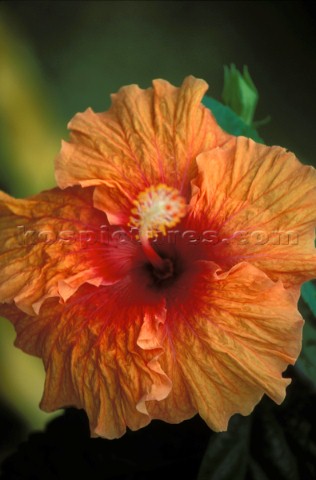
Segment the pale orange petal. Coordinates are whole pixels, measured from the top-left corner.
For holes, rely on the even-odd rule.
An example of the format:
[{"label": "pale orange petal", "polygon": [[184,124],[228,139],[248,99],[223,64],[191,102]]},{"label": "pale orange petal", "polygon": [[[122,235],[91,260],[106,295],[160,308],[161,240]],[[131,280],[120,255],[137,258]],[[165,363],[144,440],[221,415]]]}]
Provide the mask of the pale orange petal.
[{"label": "pale orange petal", "polygon": [[284,289],[281,283],[274,283],[261,271],[246,263],[238,264],[225,274],[208,262],[200,262],[202,272],[195,278],[191,288],[186,294],[192,298],[192,303],[175,297],[170,305],[166,319],[165,341],[163,345],[165,351],[160,360],[161,366],[172,381],[172,390],[168,397],[160,402],[147,402],[147,409],[152,416],[172,423],[181,421],[198,412],[211,428],[217,431],[226,430],[229,418],[236,413],[249,414],[265,393],[279,404],[285,398],[285,388],[291,381],[281,376],[287,365],[295,362],[301,347],[301,333],[303,321],[296,308],[296,302],[290,291]]},{"label": "pale orange petal", "polygon": [[190,221],[200,226],[201,230],[214,230],[221,241],[214,245],[209,244],[209,255],[226,269],[243,260],[249,261],[263,270],[274,280],[280,279],[288,286],[296,286],[309,279],[316,276],[316,257],[314,245],[316,218],[316,173],[314,168],[302,165],[293,154],[280,147],[268,147],[254,142],[243,137],[239,137],[228,142],[223,146],[203,154],[198,157],[199,174],[194,183],[194,193],[191,204],[192,210]]},{"label": "pale orange petal", "polygon": [[0,248],[0,313],[2,303],[9,303],[14,301],[18,307],[30,314],[37,313],[45,299],[52,296],[59,296],[67,299],[84,281],[99,285],[102,280],[95,265],[89,258],[85,235],[104,224],[108,224],[106,216],[92,207],[92,189],[82,189],[78,186],[64,191],[57,189],[44,192],[25,200],[13,198],[0,192],[0,227],[1,231]]},{"label": "pale orange petal", "polygon": [[151,389],[140,398],[137,404],[137,410],[148,415],[148,411],[145,403],[150,400],[154,400],[161,401],[169,395],[172,385],[172,383],[161,367],[160,362],[160,358],[163,351],[162,344],[163,325],[164,325],[166,317],[166,309],[164,308],[160,315],[146,314],[137,340],[137,344],[142,350],[149,351],[157,350],[157,355],[152,358],[147,365],[151,370],[159,375],[159,381],[156,380],[152,385]]},{"label": "pale orange petal", "polygon": [[[163,351],[159,343],[150,344],[146,342],[146,330],[151,323],[154,329],[164,321],[165,312],[163,303],[154,308],[133,305],[117,307],[123,292],[117,285],[97,288],[89,285],[83,285],[63,306],[55,299],[49,299],[44,303],[38,316],[28,316],[8,305],[5,314],[14,324],[17,334],[16,345],[28,353],[42,357],[46,371],[46,381],[41,406],[46,412],[67,406],[72,406],[85,409],[89,418],[92,435],[115,439],[125,433],[126,427],[136,430],[149,423],[151,419],[144,407],[144,401],[150,399],[161,400],[169,394],[171,382],[159,366],[159,357]],[[142,327],[144,320],[148,327]]]},{"label": "pale orange petal", "polygon": [[220,129],[210,111],[201,104],[201,100],[207,88],[207,83],[191,76],[186,78],[180,88],[176,88],[165,80],[153,80],[153,87],[143,91],[136,84],[121,88],[118,93],[112,96],[112,105],[109,111],[104,113],[95,113],[90,109],[83,113],[77,114],[69,124],[71,135],[70,143],[64,142],[56,163],[56,179],[61,188],[77,184],[83,186],[96,185],[95,204],[106,212],[110,221],[118,223],[127,221],[133,201],[139,193],[150,185],[162,182],[177,188],[186,195],[190,181],[196,173],[195,158],[202,152],[224,143],[230,136]]}]

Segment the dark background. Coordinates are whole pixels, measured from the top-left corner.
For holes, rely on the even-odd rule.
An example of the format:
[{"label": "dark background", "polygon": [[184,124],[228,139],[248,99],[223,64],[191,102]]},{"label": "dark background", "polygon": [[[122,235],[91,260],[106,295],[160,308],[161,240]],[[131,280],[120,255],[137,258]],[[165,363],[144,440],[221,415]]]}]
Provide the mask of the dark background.
[{"label": "dark background", "polygon": [[272,120],[261,132],[268,144],[279,144],[295,151],[299,157],[309,163],[315,160],[316,151],[315,134],[316,37],[315,20],[315,3],[310,1],[121,1],[1,2],[1,10],[11,29],[33,53],[54,104],[56,114],[63,126],[77,112],[91,106],[98,111],[109,107],[109,95],[123,85],[137,83],[144,87],[149,86],[153,78],[164,78],[177,85],[189,74],[204,78],[210,85],[209,95],[220,99],[223,81],[223,65],[233,62],[240,68],[246,63],[260,94],[257,118],[263,118],[270,113]]}]

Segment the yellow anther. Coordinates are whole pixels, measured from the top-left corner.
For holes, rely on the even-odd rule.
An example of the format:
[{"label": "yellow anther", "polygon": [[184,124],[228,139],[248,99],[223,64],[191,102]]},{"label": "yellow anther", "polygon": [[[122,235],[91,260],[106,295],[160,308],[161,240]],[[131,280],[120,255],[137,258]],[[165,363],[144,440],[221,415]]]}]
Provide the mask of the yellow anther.
[{"label": "yellow anther", "polygon": [[177,190],[164,184],[160,184],[151,186],[139,194],[137,198],[134,202],[135,207],[131,212],[130,225],[138,228],[140,238],[145,237],[148,239],[156,237],[160,233],[166,235],[167,228],[173,227],[186,215],[187,211],[185,200]]}]

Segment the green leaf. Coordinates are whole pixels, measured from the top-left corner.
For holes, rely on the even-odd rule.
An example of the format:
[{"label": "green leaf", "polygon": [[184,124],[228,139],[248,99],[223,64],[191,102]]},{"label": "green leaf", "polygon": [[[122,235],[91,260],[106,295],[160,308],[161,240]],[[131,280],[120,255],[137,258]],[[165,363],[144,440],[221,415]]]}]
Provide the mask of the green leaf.
[{"label": "green leaf", "polygon": [[210,109],[219,125],[227,132],[233,135],[238,136],[244,136],[252,139],[260,143],[264,143],[263,139],[259,135],[257,131],[248,125],[230,108],[224,105],[220,102],[210,97],[205,96],[203,99],[203,105]]},{"label": "green leaf", "polygon": [[306,283],[302,285],[301,292],[302,297],[306,303],[309,307],[314,316],[316,317],[316,286],[311,282],[306,282]]},{"label": "green leaf", "polygon": [[[315,287],[310,281],[307,284],[303,285],[304,289],[304,294],[302,288],[302,298],[299,303],[299,309],[302,315],[305,320],[305,324],[303,330],[302,350],[299,358],[295,366],[316,386],[316,326],[315,315],[314,315],[311,307],[314,293],[315,293]],[[315,304],[313,304],[313,308],[315,308]],[[309,303],[305,300],[308,299]]]},{"label": "green leaf", "polygon": [[233,63],[230,67],[226,66],[224,68],[224,84],[222,96],[224,103],[228,106],[248,125],[252,124],[255,112],[259,97],[257,89],[255,86],[253,81],[250,76],[247,66],[243,66],[243,71],[242,75]]},{"label": "green leaf", "polygon": [[213,436],[210,441],[199,471],[198,480],[244,480],[247,472],[248,457],[247,452],[248,452],[249,436],[251,421],[250,417],[243,417],[235,415],[232,419],[227,432],[219,433]]},{"label": "green leaf", "polygon": [[261,467],[254,459],[250,459],[249,468],[250,472],[252,476],[255,480],[270,480],[267,476],[264,471]]},{"label": "green leaf", "polygon": [[296,364],[298,368],[302,370],[305,375],[316,385],[316,329],[306,322],[304,326],[303,341],[302,351],[300,356]]},{"label": "green leaf", "polygon": [[[265,402],[261,405],[260,416],[258,419],[257,434],[260,439],[260,448],[259,452],[260,456],[260,462],[263,469],[269,478],[274,478],[280,480],[300,480],[297,462],[294,452],[290,448],[284,431],[281,424],[277,420],[270,403]],[[257,451],[254,454],[259,456]]]}]

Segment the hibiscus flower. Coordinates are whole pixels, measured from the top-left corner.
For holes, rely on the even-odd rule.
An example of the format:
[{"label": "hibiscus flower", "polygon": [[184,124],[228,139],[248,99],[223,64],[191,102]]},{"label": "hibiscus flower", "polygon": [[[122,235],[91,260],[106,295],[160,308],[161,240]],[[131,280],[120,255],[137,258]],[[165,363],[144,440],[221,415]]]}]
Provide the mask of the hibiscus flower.
[{"label": "hibiscus flower", "polygon": [[188,76],[179,89],[162,80],[154,80],[152,88],[144,90],[135,85],[125,87],[112,97],[112,106],[106,113],[95,113],[90,109],[75,116],[70,123],[70,142],[64,142],[56,163],[57,188],[23,200],[17,200],[3,193],[0,197],[1,253],[0,313],[12,321],[17,333],[16,345],[28,353],[42,357],[47,374],[41,408],[50,411],[67,406],[82,408],[88,413],[92,435],[113,438],[123,435],[127,427],[135,431],[157,418],[176,424],[198,413],[214,431],[226,430],[229,418],[236,413],[249,414],[265,393],[277,403],[283,402],[289,379],[281,376],[287,366],[295,363],[300,351],[303,321],[297,309],[300,284],[316,275],[316,259],[314,245],[316,182],[315,170],[300,163],[293,154],[280,147],[268,147],[246,138],[229,135],[220,128],[209,110],[200,103],[208,86],[204,81]]}]

